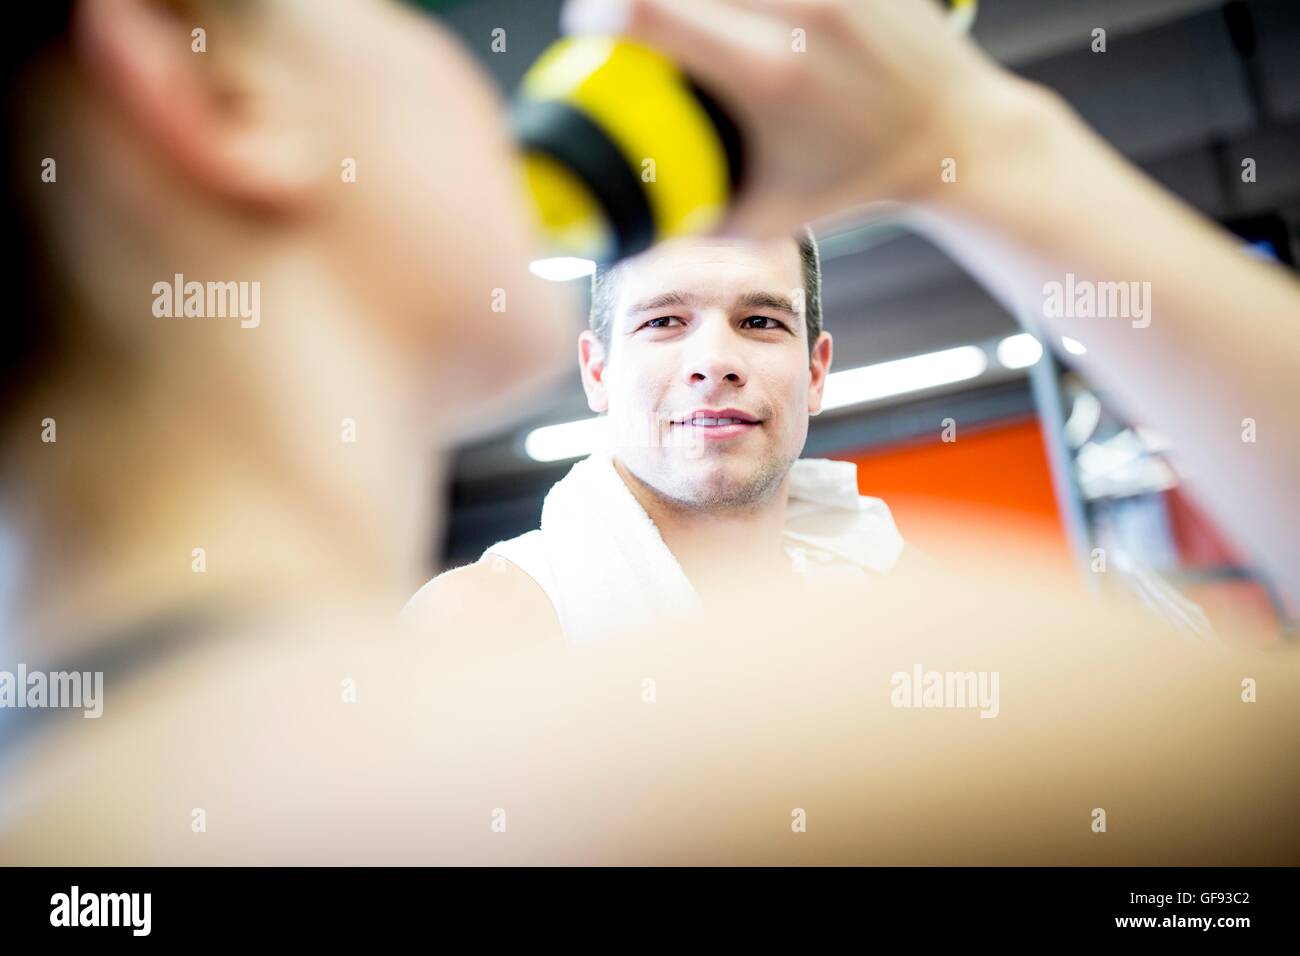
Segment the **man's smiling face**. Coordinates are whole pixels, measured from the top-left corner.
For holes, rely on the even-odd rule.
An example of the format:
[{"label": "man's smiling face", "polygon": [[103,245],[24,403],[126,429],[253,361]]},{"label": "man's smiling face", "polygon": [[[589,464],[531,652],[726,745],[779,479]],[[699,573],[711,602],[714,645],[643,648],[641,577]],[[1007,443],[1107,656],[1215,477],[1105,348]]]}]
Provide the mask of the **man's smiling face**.
[{"label": "man's smiling face", "polygon": [[831,350],[830,336],[822,331],[810,352],[803,305],[804,275],[796,242],[758,243],[709,239],[671,241],[621,264],[605,281],[612,282],[607,350],[596,334],[584,331],[580,347],[584,384],[593,411],[608,411],[616,457],[635,477],[664,496],[688,506],[708,509],[757,505],[777,493],[806,440],[809,414],[819,411]]}]

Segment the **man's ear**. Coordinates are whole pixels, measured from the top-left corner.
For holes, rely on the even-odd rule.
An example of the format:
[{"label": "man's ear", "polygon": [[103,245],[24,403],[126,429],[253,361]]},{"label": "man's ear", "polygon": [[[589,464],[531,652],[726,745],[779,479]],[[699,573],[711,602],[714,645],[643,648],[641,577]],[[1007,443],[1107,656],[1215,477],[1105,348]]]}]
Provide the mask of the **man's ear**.
[{"label": "man's ear", "polygon": [[606,349],[595,333],[590,330],[584,330],[579,337],[578,347],[581,376],[589,407],[593,412],[602,413],[608,411],[608,402],[604,379],[607,360]]},{"label": "man's ear", "polygon": [[253,43],[256,9],[230,11],[225,4],[178,0],[79,0],[74,8],[72,33],[75,55],[94,88],[179,175],[208,193],[270,209],[299,205],[330,166],[319,146],[321,130],[312,127],[301,98],[296,95],[309,80],[294,76],[270,56],[269,43]]},{"label": "man's ear", "polygon": [[833,346],[831,334],[823,330],[815,342],[811,353],[809,398],[808,413],[814,415],[821,413],[825,384],[832,358]]}]

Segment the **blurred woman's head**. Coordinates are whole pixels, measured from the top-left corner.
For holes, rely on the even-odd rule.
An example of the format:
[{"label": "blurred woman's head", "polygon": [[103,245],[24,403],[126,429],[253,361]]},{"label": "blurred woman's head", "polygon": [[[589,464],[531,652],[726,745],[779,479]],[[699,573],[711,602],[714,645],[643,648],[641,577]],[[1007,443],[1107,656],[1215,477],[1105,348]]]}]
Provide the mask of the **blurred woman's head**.
[{"label": "blurred woman's head", "polygon": [[[216,386],[231,403],[310,402],[313,379],[337,373],[336,389],[368,387],[374,377],[435,437],[466,422],[567,358],[571,336],[548,289],[527,273],[529,238],[499,104],[485,79],[437,25],[412,10],[379,0],[44,0],[26,26],[12,28],[6,56],[11,195],[21,243],[31,256],[9,280],[20,310],[10,320],[21,334],[5,351],[6,412],[45,391],[102,382],[137,389]],[[159,282],[189,295],[191,282],[259,294],[258,323],[209,315],[213,302],[159,304]]]},{"label": "blurred woman's head", "polygon": [[[73,618],[85,607],[110,618],[201,594],[386,587],[405,597],[438,529],[430,470],[437,445],[519,407],[531,388],[567,366],[578,317],[565,322],[554,288],[529,274],[530,229],[501,105],[468,56],[427,16],[385,0],[42,0],[4,36],[5,124],[11,140],[5,190],[11,241],[27,257],[6,259],[12,334],[0,350],[0,518],[17,533],[19,608],[5,614],[26,619],[53,608]],[[189,573],[199,551],[219,557],[200,579]],[[75,630],[77,621],[28,630]]]}]

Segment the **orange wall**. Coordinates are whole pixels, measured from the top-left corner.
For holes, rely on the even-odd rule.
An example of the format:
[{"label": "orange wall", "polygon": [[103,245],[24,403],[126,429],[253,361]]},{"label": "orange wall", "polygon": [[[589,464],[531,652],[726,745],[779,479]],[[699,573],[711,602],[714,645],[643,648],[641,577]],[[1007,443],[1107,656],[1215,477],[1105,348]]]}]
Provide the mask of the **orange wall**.
[{"label": "orange wall", "polygon": [[963,534],[984,533],[1023,538],[1069,561],[1069,555],[1054,496],[1048,461],[1036,418],[995,424],[963,432],[959,427],[955,442],[942,442],[937,432],[933,437],[865,451],[848,450],[831,456],[857,463],[860,494],[882,498],[890,506],[903,537],[924,550],[941,549],[959,524]]},{"label": "orange wall", "polygon": [[[937,436],[864,451],[851,450],[830,456],[857,463],[860,493],[881,498],[889,505],[904,539],[936,557],[956,545],[978,545],[983,537],[1033,553],[1033,561],[1050,563],[1063,572],[1072,572],[1072,564],[1056,504],[1047,457],[1036,419],[997,423],[957,435],[957,442],[943,443]],[[1248,626],[1250,634],[1278,634],[1278,618],[1267,593],[1257,582],[1224,581],[1184,587],[1184,591],[1205,610],[1222,635]],[[1234,548],[1180,489],[1166,494],[1177,549],[1186,568],[1240,563]]]}]

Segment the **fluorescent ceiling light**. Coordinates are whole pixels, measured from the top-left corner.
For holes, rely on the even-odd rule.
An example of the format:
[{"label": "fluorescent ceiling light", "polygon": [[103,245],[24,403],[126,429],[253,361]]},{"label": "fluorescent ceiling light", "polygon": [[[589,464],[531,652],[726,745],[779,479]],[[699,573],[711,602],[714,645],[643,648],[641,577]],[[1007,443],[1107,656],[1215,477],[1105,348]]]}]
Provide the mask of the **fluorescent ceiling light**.
[{"label": "fluorescent ceiling light", "polygon": [[541,462],[550,462],[585,457],[603,444],[607,433],[607,417],[601,416],[580,420],[540,427],[529,433],[525,439],[525,452],[531,459]]},{"label": "fluorescent ceiling light", "polygon": [[1086,354],[1087,350],[1085,346],[1077,340],[1067,336],[1063,336],[1061,340],[1066,351],[1074,355],[1081,355]]},{"label": "fluorescent ceiling light", "polygon": [[572,257],[555,257],[536,260],[530,263],[529,268],[532,273],[543,279],[556,282],[562,282],[593,275],[597,264],[591,259]]},{"label": "fluorescent ceiling light", "polygon": [[971,379],[983,374],[989,364],[985,352],[977,346],[968,345],[945,350],[833,373],[827,377],[823,405],[825,409],[839,408]]},{"label": "fluorescent ceiling light", "polygon": [[1031,367],[1039,361],[1043,351],[1041,343],[1030,333],[1020,333],[1003,338],[996,347],[996,356],[1000,364],[1007,369],[1018,369]]}]

